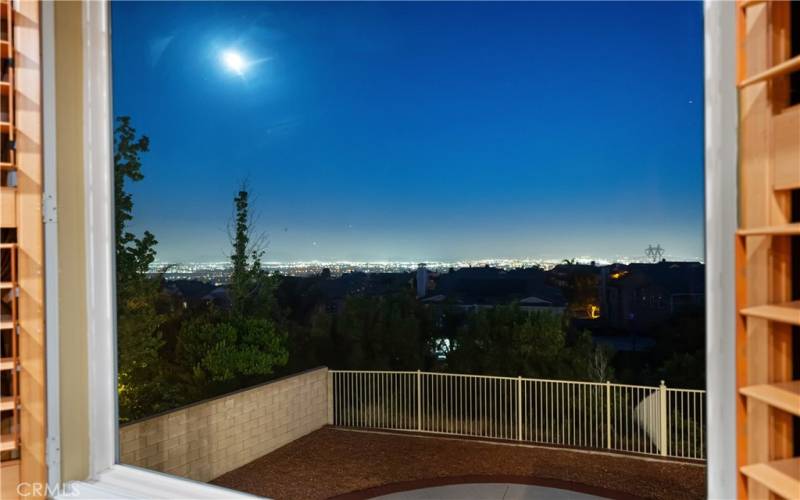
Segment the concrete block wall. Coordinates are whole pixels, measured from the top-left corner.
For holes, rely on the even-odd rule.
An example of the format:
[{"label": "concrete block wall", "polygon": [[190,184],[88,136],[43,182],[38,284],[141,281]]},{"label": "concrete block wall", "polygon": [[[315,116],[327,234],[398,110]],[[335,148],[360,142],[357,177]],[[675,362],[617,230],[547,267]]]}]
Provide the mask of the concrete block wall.
[{"label": "concrete block wall", "polygon": [[200,481],[209,481],[225,473],[244,465],[327,424],[329,419],[328,368],[319,368],[191,405],[122,426],[120,430],[120,462],[126,464],[135,465]]}]

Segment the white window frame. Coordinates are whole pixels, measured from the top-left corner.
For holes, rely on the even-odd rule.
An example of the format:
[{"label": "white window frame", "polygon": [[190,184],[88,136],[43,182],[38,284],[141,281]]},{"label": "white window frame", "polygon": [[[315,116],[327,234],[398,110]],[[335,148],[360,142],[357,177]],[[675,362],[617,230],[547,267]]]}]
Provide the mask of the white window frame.
[{"label": "white window frame", "polygon": [[[112,162],[113,156],[109,7],[107,0],[83,2],[84,54],[84,162],[86,209],[88,347],[89,351],[90,476],[86,481],[72,482],[61,498],[215,498],[254,498],[244,493],[118,463],[118,429],[115,344],[116,330]],[[708,492],[710,498],[731,498],[735,496],[735,451],[734,324],[733,237],[737,224],[736,92],[734,87],[735,7],[732,2],[706,0],[705,5],[706,227],[708,416]],[[57,374],[51,372],[48,386],[58,386]],[[54,162],[47,162],[44,169],[55,169]],[[57,432],[58,426],[53,424],[50,432]]]},{"label": "white window frame", "polygon": [[713,499],[737,498],[736,432],[735,319],[735,263],[734,236],[738,226],[738,95],[736,87],[736,2],[717,0],[704,0],[705,141],[706,339],[706,363],[707,497]]},{"label": "white window frame", "polygon": [[[163,499],[203,498],[214,499],[255,498],[248,494],[196,481],[118,463],[118,421],[116,379],[116,340],[115,267],[113,189],[113,116],[112,112],[109,2],[105,0],[82,2],[83,34],[84,154],[88,351],[89,453],[89,479],[69,483],[56,498],[85,498],[108,499],[120,498]],[[48,386],[58,386],[58,374],[51,377]],[[49,162],[45,169],[55,170],[55,162]]]}]

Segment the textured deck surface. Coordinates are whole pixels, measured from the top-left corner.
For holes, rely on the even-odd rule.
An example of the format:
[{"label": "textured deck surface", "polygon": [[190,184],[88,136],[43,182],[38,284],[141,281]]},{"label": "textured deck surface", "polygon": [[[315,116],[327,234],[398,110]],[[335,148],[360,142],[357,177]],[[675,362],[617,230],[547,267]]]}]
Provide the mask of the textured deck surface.
[{"label": "textured deck surface", "polygon": [[369,498],[405,490],[459,483],[504,483],[527,484],[564,489],[603,497],[676,499],[705,497],[705,467],[701,465],[661,461],[625,456],[536,447],[520,446],[436,437],[323,428],[216,479],[215,484],[281,500],[307,500],[331,498]]},{"label": "textured deck surface", "polygon": [[418,489],[414,490],[395,493],[377,497],[376,500],[598,500],[602,498],[597,496],[565,490],[532,485],[511,484],[503,483],[467,483]]}]

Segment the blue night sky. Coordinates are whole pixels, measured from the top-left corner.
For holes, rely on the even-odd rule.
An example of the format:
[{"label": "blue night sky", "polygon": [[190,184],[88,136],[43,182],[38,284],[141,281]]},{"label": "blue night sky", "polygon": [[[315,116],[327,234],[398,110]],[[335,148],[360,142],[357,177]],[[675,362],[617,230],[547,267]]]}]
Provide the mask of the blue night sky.
[{"label": "blue night sky", "polygon": [[[496,258],[638,257],[649,244],[661,243],[669,258],[703,258],[703,126],[702,3],[231,3],[113,2],[114,114],[131,116],[136,129],[151,138],[151,152],[144,157],[144,180],[130,187],[135,203],[134,231],[151,230],[159,241],[160,261],[222,261],[228,248],[226,230],[237,186],[246,178],[257,197],[260,225],[270,238],[267,260],[442,260]],[[222,63],[224,51],[237,51],[249,64],[240,76]]]}]

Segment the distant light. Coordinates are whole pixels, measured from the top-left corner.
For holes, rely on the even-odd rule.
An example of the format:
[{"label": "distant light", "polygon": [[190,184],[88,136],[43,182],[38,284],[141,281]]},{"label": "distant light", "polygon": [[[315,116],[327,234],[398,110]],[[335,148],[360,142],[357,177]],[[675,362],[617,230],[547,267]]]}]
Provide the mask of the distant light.
[{"label": "distant light", "polygon": [[244,58],[239,52],[231,50],[225,51],[222,55],[223,62],[227,68],[235,73],[241,77],[248,65],[247,61]]}]

